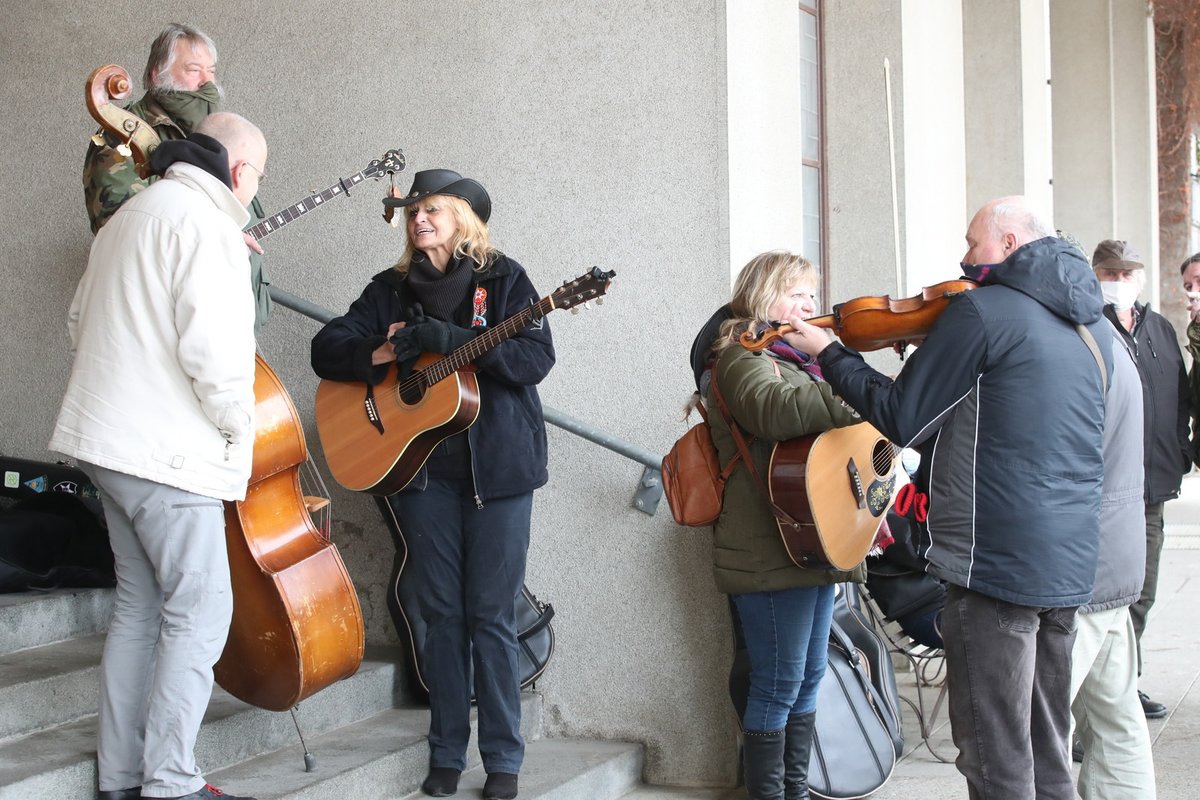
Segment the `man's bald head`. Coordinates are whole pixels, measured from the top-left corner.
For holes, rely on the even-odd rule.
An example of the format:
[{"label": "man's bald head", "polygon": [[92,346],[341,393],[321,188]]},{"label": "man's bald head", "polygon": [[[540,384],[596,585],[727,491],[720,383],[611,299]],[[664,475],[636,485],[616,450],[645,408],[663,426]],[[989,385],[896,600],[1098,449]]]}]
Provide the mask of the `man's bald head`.
[{"label": "man's bald head", "polygon": [[218,112],[207,116],[197,127],[195,131],[211,137],[221,143],[227,151],[234,193],[244,205],[248,205],[257,192],[260,179],[264,172],[268,153],[265,137],[257,127],[240,115],[230,112]]}]

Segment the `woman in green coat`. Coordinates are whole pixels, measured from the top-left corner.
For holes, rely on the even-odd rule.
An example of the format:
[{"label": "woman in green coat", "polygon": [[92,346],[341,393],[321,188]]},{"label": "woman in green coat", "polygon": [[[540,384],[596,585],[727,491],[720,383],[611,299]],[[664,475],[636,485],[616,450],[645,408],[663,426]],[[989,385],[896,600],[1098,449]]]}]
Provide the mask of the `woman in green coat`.
[{"label": "woman in green coat", "polygon": [[[751,665],[749,695],[742,720],[745,781],[751,800],[807,799],[807,774],[818,686],[825,671],[835,583],[862,577],[850,573],[798,567],[789,557],[763,490],[744,467],[738,466],[726,485],[723,510],[714,531],[714,566],[718,589],[731,596],[744,632]],[[746,439],[754,437],[749,449],[760,476],[766,476],[774,443],[860,422],[858,415],[834,395],[813,358],[795,348],[787,334],[763,353],[755,354],[738,345],[738,336],[747,330],[759,331],[770,322],[792,322],[812,317],[817,311],[815,268],[799,255],[775,250],[753,258],[738,275],[730,305],[732,317],[723,323],[712,347],[713,365],[706,399],[709,410],[718,408],[712,384],[717,384],[733,419]],[[727,463],[739,450],[720,412],[708,414],[721,463]]]}]

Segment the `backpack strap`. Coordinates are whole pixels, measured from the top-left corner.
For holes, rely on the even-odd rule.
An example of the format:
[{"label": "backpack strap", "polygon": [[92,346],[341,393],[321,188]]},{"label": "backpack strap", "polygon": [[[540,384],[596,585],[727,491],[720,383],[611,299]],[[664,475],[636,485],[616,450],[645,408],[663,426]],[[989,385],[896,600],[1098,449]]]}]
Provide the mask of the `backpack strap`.
[{"label": "backpack strap", "polygon": [[[743,436],[740,427],[733,418],[725,402],[718,383],[715,368],[711,376],[711,383],[718,408],[730,431],[739,451],[731,461],[729,467],[730,472],[738,459],[745,463],[747,469],[774,515],[780,522],[796,528],[800,528],[800,523],[787,512],[772,501],[768,487],[757,469],[749,452],[748,445],[756,438],[752,436],[748,440]],[[781,375],[777,362],[770,360],[777,376]],[[725,471],[721,474],[725,477]]]}]

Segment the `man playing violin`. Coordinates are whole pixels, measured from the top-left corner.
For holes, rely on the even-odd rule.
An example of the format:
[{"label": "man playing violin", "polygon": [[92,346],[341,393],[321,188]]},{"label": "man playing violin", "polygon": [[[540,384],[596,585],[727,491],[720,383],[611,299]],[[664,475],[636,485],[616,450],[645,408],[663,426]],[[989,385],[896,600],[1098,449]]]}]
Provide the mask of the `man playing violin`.
[{"label": "man playing violin", "polygon": [[206,783],[196,764],[193,746],[213,689],[213,667],[224,647],[232,616],[232,593],[222,500],[243,500],[251,470],[254,426],[255,349],[252,299],[245,289],[245,248],[241,233],[268,154],[263,134],[238,114],[218,113],[207,117],[187,139],[165,142],[155,150],[151,163],[164,176],[129,200],[96,237],[69,312],[68,329],[75,361],[49,447],[74,458],[100,491],[116,566],[114,609],[101,663],[97,753],[99,800],[153,798],[204,800],[222,795]]},{"label": "man playing violin", "polygon": [[927,521],[916,532],[928,570],[949,584],[941,623],[949,680],[949,710],[959,769],[966,778],[971,798],[1074,798],[1069,750],[1071,661],[1076,609],[1091,598],[1097,562],[1105,392],[1112,370],[1112,333],[1102,314],[1104,303],[1097,279],[1079,250],[1061,240],[1023,196],[995,199],[980,209],[969,224],[963,272],[981,286],[953,297],[921,345],[894,380],[868,366],[857,352],[831,341],[827,332],[799,319],[793,320],[806,351],[818,355],[824,376],[843,399],[896,443],[924,453],[915,482],[929,497]]},{"label": "man playing violin", "polygon": [[[206,116],[219,110],[224,93],[216,78],[217,49],[211,38],[201,30],[184,24],[171,23],[154,39],[143,75],[145,95],[125,109],[146,121],[163,142],[187,137]],[[93,136],[85,158],[83,173],[85,206],[94,235],[127,199],[147,186],[157,178],[140,179],[132,159],[117,150],[121,143],[110,132],[102,131]],[[252,286],[256,304],[256,330],[264,324],[270,312],[269,282],[263,272],[263,250],[254,238],[245,233],[244,240],[249,250]],[[248,205],[251,216],[248,227],[263,220],[264,212],[256,195]]]}]

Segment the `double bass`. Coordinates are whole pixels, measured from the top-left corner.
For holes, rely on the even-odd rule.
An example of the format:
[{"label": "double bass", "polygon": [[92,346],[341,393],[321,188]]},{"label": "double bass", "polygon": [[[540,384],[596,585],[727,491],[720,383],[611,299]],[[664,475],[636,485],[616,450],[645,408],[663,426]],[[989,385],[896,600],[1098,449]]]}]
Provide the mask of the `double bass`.
[{"label": "double bass", "polygon": [[[285,711],[325,687],[356,672],[364,654],[364,628],[358,597],[336,547],[313,522],[312,514],[328,502],[325,498],[306,497],[300,485],[300,467],[308,461],[308,450],[296,408],[277,375],[261,356],[255,355],[255,433],[252,470],[245,500],[225,502],[226,534],[233,595],[233,617],[225,648],[214,668],[216,683],[240,700],[267,710]],[[96,69],[86,81],[85,96],[89,112],[104,129],[118,138],[143,177],[158,138],[151,127],[111,101],[129,96],[129,74],[120,66],[108,65]]]},{"label": "double bass", "polygon": [[225,650],[214,668],[216,680],[226,691],[253,706],[283,712],[328,685],[354,674],[362,661],[364,644],[363,620],[356,592],[336,547],[314,524],[310,512],[326,501],[305,496],[300,486],[299,468],[307,459],[307,447],[296,410],[281,381],[261,356],[256,356],[255,389],[255,436],[251,476],[245,500],[225,502],[226,537],[233,588],[234,612]]}]

